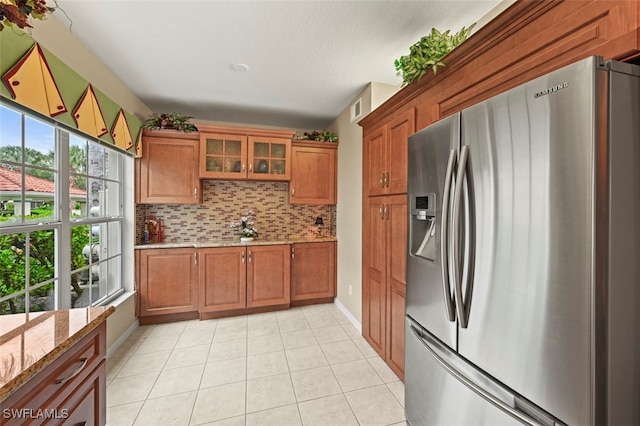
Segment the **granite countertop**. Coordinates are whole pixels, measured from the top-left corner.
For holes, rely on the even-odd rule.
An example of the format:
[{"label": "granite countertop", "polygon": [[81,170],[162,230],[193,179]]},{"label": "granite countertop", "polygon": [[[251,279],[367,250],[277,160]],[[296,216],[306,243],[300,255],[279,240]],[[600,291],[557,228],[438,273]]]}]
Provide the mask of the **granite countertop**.
[{"label": "granite countertop", "polygon": [[256,240],[249,242],[213,240],[209,241],[196,241],[174,242],[153,243],[141,245],[136,245],[134,249],[150,249],[173,248],[199,248],[222,247],[250,246],[271,245],[276,245],[300,243],[329,242],[333,242],[337,241],[337,237],[330,237],[306,238],[293,238],[277,240]]},{"label": "granite countertop", "polygon": [[107,317],[115,311],[115,307],[90,307],[84,308],[37,312],[26,314],[16,314],[0,315],[0,393],[0,402],[4,400],[11,394],[35,375],[62,355],[69,348],[105,321]]}]

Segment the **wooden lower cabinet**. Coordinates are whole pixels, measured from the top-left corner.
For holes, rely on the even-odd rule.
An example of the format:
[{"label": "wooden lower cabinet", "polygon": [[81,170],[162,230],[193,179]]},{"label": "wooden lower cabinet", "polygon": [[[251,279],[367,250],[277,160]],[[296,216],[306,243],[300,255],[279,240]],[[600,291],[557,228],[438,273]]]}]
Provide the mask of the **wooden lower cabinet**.
[{"label": "wooden lower cabinet", "polygon": [[[106,322],[104,322],[72,346],[62,355],[28,381],[2,402],[1,407],[14,413],[22,413],[22,417],[18,415],[0,418],[0,424],[5,425],[45,424],[62,425],[76,425],[80,424],[101,426],[106,424]],[[41,418],[28,418],[24,416],[40,416]],[[43,416],[47,416],[46,421]]]},{"label": "wooden lower cabinet", "polygon": [[289,304],[290,300],[290,245],[281,245],[251,246],[247,248],[247,308]]},{"label": "wooden lower cabinet", "polygon": [[175,319],[197,318],[198,308],[198,283],[197,250],[193,248],[173,248],[171,249],[145,249],[136,251],[138,271],[139,313],[140,318],[151,317],[161,315],[175,315]]},{"label": "wooden lower cabinet", "polygon": [[246,308],[246,247],[229,247],[227,248],[208,248],[199,250],[199,312],[216,312]]},{"label": "wooden lower cabinet", "polygon": [[389,365],[399,377],[403,378],[404,370],[404,297],[406,290],[406,232],[407,210],[406,195],[396,195],[394,196],[368,197],[364,212],[365,232],[363,236],[363,336]]},{"label": "wooden lower cabinet", "polygon": [[324,242],[322,243],[297,243],[292,245],[291,252],[291,301],[305,301],[317,299],[332,298],[336,295],[336,242]]}]

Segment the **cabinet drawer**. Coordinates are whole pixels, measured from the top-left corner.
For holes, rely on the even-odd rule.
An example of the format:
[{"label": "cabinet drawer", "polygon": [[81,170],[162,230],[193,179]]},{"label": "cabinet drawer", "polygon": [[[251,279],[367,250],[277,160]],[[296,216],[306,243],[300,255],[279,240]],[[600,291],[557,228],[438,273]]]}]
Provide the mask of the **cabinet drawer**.
[{"label": "cabinet drawer", "polygon": [[[4,425],[21,425],[30,424],[34,425],[48,423],[53,420],[44,418],[44,415],[62,417],[73,408],[65,406],[65,402],[74,403],[73,395],[87,378],[94,372],[106,355],[105,339],[101,338],[101,333],[106,334],[106,323],[104,322],[98,327],[92,331],[46,368],[37,374],[27,383],[20,388],[3,403],[3,409],[22,411],[23,418],[2,419]],[[65,419],[58,419],[63,424]],[[40,417],[38,413],[44,413]]]}]

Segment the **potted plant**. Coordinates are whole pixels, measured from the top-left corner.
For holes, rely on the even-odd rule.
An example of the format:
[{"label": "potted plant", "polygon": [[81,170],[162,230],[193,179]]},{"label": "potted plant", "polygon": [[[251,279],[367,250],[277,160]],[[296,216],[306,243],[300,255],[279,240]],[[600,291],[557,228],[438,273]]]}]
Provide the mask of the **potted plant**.
[{"label": "potted plant", "polygon": [[191,117],[179,113],[165,114],[166,113],[158,114],[154,113],[147,118],[143,124],[144,127],[153,130],[167,129],[181,131],[185,132],[198,131],[197,127],[190,121]]},{"label": "potted plant", "polygon": [[424,76],[428,70],[432,70],[434,76],[437,72],[438,67],[447,65],[442,60],[445,56],[467,39],[475,24],[467,28],[463,27],[460,31],[451,36],[450,31],[441,32],[433,27],[430,34],[421,38],[418,42],[411,46],[409,55],[402,56],[394,61],[395,68],[398,73],[403,79],[403,86],[418,80]]},{"label": "potted plant", "polygon": [[258,230],[254,226],[254,213],[253,209],[249,209],[248,211],[244,213],[239,220],[235,221],[230,224],[230,228],[237,228],[240,238],[241,242],[249,242],[254,240],[258,235]]}]

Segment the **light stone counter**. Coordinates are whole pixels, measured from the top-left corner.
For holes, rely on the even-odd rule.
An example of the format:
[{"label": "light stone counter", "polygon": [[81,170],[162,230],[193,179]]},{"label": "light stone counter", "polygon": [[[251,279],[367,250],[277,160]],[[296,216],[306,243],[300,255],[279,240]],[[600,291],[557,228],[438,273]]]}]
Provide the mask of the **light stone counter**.
[{"label": "light stone counter", "polygon": [[180,242],[176,243],[172,242],[146,244],[142,245],[136,245],[134,249],[158,249],[181,248],[202,248],[225,247],[251,246],[270,245],[276,245],[300,243],[329,242],[333,242],[337,241],[337,237],[321,237],[317,238],[293,238],[278,240],[255,240],[251,242],[229,241],[211,240],[213,241],[196,241]]}]

